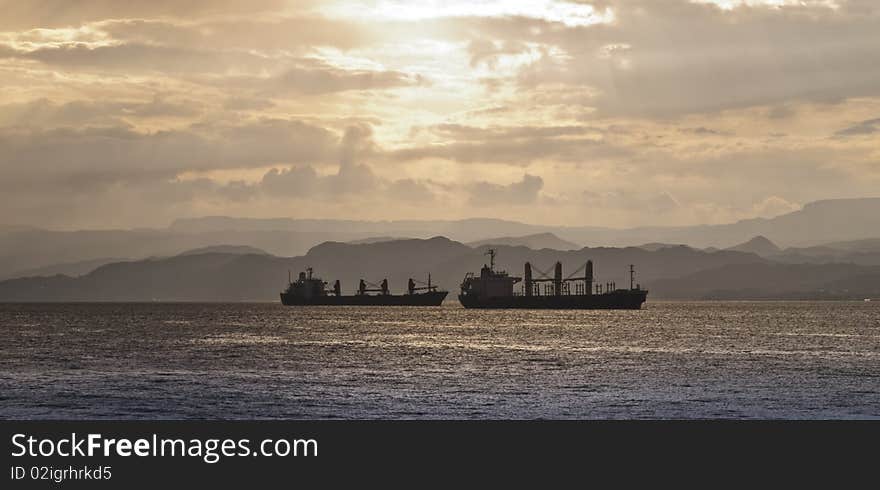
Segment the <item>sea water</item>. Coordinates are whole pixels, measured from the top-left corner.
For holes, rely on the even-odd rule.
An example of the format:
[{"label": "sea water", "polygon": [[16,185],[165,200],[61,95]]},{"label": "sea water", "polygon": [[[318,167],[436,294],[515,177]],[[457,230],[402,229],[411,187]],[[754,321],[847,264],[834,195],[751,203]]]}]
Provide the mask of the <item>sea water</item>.
[{"label": "sea water", "polygon": [[455,304],[433,307],[286,307],[276,304],[0,304],[0,414],[1,418],[120,419],[200,418],[204,419],[305,418],[459,419],[612,418],[880,418],[880,302],[649,302],[639,311],[467,310]]}]

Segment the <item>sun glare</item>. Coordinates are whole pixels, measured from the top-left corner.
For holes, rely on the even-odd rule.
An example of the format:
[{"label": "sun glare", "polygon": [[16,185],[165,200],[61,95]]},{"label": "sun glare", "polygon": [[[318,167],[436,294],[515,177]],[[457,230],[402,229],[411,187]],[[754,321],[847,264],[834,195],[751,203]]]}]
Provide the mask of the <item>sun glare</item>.
[{"label": "sun glare", "polygon": [[730,10],[742,6],[768,6],[773,7],[796,6],[823,6],[834,9],[838,7],[838,3],[834,0],[691,0],[695,3],[709,3],[714,4],[725,10]]},{"label": "sun glare", "polygon": [[397,0],[382,0],[369,6],[359,2],[344,1],[335,3],[321,9],[324,13],[336,16],[408,21],[434,18],[471,16],[476,17],[511,17],[516,16],[533,18],[562,23],[569,26],[584,26],[613,21],[613,12],[608,8],[599,11],[591,5],[557,0],[505,1],[493,0],[471,1],[436,1],[412,2]]}]

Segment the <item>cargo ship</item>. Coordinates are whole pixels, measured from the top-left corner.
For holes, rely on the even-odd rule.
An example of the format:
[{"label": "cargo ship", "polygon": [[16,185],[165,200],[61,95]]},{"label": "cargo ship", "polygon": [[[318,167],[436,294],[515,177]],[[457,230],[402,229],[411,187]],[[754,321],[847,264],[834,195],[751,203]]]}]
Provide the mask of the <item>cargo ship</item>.
[{"label": "cargo ship", "polygon": [[[646,299],[648,291],[635,284],[635,275],[634,266],[630,264],[630,289],[618,289],[613,281],[603,284],[595,283],[593,275],[593,262],[589,260],[567,278],[563,278],[561,262],[556,262],[553,276],[539,271],[539,277],[533,277],[531,264],[527,261],[524,266],[524,280],[521,291],[514,291],[514,285],[523,279],[495,269],[496,249],[489,249],[490,263],[482,267],[479,276],[468,272],[461,284],[460,303],[466,308],[513,308],[536,309],[640,309]],[[576,277],[582,270],[583,276]]]},{"label": "cargo ship", "polygon": [[288,286],[280,295],[282,304],[288,306],[307,306],[311,305],[332,306],[350,305],[361,306],[439,306],[447,295],[447,291],[438,290],[437,286],[431,284],[430,274],[426,284],[422,285],[410,277],[406,293],[398,295],[389,293],[388,280],[384,279],[379,285],[375,285],[361,279],[356,294],[352,295],[342,295],[340,281],[336,279],[332,289],[327,290],[327,283],[320,278],[314,276],[312,268],[307,268],[305,272],[300,272],[296,281],[292,281],[288,277]]}]

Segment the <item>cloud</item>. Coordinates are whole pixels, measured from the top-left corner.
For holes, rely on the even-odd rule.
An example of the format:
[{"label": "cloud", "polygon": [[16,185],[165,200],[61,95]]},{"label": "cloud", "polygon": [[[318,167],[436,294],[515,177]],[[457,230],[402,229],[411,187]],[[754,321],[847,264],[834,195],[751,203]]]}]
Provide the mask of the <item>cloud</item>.
[{"label": "cloud", "polygon": [[475,182],[466,187],[469,194],[469,203],[474,206],[522,205],[536,202],[538,195],[544,184],[543,179],[539,176],[524,174],[522,180],[507,185],[503,185],[484,181]]},{"label": "cloud", "polygon": [[754,216],[769,218],[777,216],[798,210],[802,207],[800,204],[791,202],[778,196],[769,196],[761,201],[754,204],[750,214]]},{"label": "cloud", "polygon": [[225,101],[223,105],[224,109],[235,111],[242,111],[253,110],[257,111],[272,108],[276,104],[269,99],[265,98],[250,97],[232,96]]},{"label": "cloud", "polygon": [[589,126],[552,126],[544,127],[530,126],[512,127],[504,126],[484,128],[452,124],[443,124],[426,129],[449,142],[437,143],[400,149],[389,153],[389,158],[398,161],[411,161],[433,158],[445,159],[463,163],[498,163],[524,166],[541,159],[574,162],[584,162],[589,160],[625,156],[629,151],[608,143],[599,137],[600,132]]},{"label": "cloud", "polygon": [[409,178],[394,181],[388,184],[385,191],[391,197],[398,200],[409,202],[420,202],[424,203],[434,201],[436,195],[426,183]]},{"label": "cloud", "polygon": [[124,126],[44,129],[36,128],[0,128],[0,167],[5,170],[1,186],[64,184],[77,192],[86,192],[103,182],[128,181],[149,178],[171,178],[182,172],[218,169],[257,168],[279,163],[320,162],[331,163],[337,161],[340,138],[333,131],[297,120],[267,119],[240,125],[206,123],[181,129],[143,133]]},{"label": "cloud", "polygon": [[189,20],[185,22],[160,19],[129,19],[117,18],[90,25],[95,29],[108,34],[114,39],[127,43],[166,44],[191,47],[201,49],[251,49],[266,52],[282,51],[299,54],[308,52],[311,48],[317,46],[334,47],[346,50],[379,42],[383,39],[382,31],[361,23],[339,19],[332,19],[313,15],[305,16],[285,16],[236,18],[232,19],[212,19],[197,21]]},{"label": "cloud", "polygon": [[[392,70],[343,70],[315,60],[307,60],[307,64],[286,69],[281,75],[268,79],[264,84],[269,92],[292,92],[312,95],[357,90],[374,90],[427,83],[423,77]],[[250,79],[251,83],[256,81],[259,86],[260,81]]]},{"label": "cloud", "polygon": [[683,133],[686,133],[701,136],[730,136],[731,133],[700,126],[701,127],[689,128],[682,128],[678,129]]},{"label": "cloud", "polygon": [[665,214],[677,211],[682,205],[668,192],[655,192],[643,193],[636,191],[620,189],[615,189],[610,191],[600,192],[586,190],[582,191],[582,200],[584,207],[592,209],[612,209],[638,212],[648,214]]},{"label": "cloud", "polygon": [[[126,44],[91,46],[84,43],[69,43],[59,46],[24,50],[10,49],[0,50],[0,56],[32,60],[73,69],[106,70],[132,72],[158,72],[168,75],[190,77],[188,81],[197,81],[205,84],[237,88],[270,95],[299,94],[315,95],[358,90],[378,90],[396,87],[418,85],[428,83],[422,76],[394,70],[346,69],[331,65],[319,59],[293,57],[283,54],[272,56],[239,50],[225,51],[134,43]],[[268,73],[272,73],[268,75],[241,75],[237,73]]]},{"label": "cloud", "polygon": [[278,61],[265,56],[246,52],[223,52],[212,50],[201,50],[184,47],[132,43],[92,46],[85,43],[75,42],[49,47],[40,47],[30,50],[7,50],[3,56],[39,61],[46,64],[76,69],[121,70],[141,72],[159,71],[168,74],[215,73],[224,73],[234,70],[258,71],[275,65]]},{"label": "cloud", "polygon": [[835,135],[840,137],[851,136],[856,136],[873,134],[880,131],[880,118],[876,118],[874,119],[869,119],[843,129],[836,132]]},{"label": "cloud", "polygon": [[310,196],[319,191],[319,187],[324,187],[319,184],[320,178],[312,166],[303,166],[301,167],[293,167],[282,169],[273,168],[264,175],[260,183],[260,188],[264,191],[270,194],[282,196]]},{"label": "cloud", "polygon": [[[495,43],[524,39],[557,49],[558,55],[549,51],[523,68],[518,78],[521,88],[539,90],[542,86],[561,83],[573,87],[583,86],[597,89],[597,96],[587,104],[598,109],[601,115],[664,118],[791,101],[836,102],[853,97],[880,94],[880,35],[877,6],[864,4],[859,10],[849,1],[836,10],[820,3],[779,7],[755,5],[723,10],[710,4],[679,1],[662,2],[629,0],[606,2],[614,14],[615,22],[584,27],[550,28],[538,22],[492,20],[484,22]],[[626,49],[608,49],[612,46],[626,46]]]},{"label": "cloud", "polygon": [[382,184],[369,167],[362,164],[346,163],[339,166],[337,173],[324,176],[319,176],[315,170],[309,166],[288,168],[280,170],[273,168],[264,175],[259,185],[259,190],[275,196],[291,198],[316,197],[322,199],[333,199],[372,192],[378,190]]},{"label": "cloud", "polygon": [[51,127],[74,126],[86,124],[97,125],[124,125],[123,119],[156,118],[189,118],[202,114],[203,108],[201,103],[190,100],[170,100],[157,95],[147,101],[116,101],[76,100],[63,103],[58,103],[45,98],[25,102],[0,105],[0,126],[18,126]]},{"label": "cloud", "polygon": [[516,55],[528,50],[528,46],[522,42],[512,41],[504,41],[496,42],[486,39],[474,39],[469,42],[467,47],[470,57],[470,63],[471,67],[476,67],[482,63],[493,69],[497,67],[501,57],[505,55]]},{"label": "cloud", "polygon": [[595,3],[549,1],[515,6],[502,2],[449,2],[441,8],[409,2],[215,0],[135,2],[60,0],[0,2],[0,190],[6,198],[0,220],[140,224],[151,217],[150,205],[163,215],[211,213],[259,216],[319,212],[329,217],[444,218],[472,215],[477,206],[489,215],[538,222],[548,213],[563,221],[597,225],[684,224],[769,215],[811,200],[873,193],[880,181],[875,141],[880,107],[880,6],[871,1],[733,2],[729,5],[685,0],[605,0]]},{"label": "cloud", "polygon": [[285,0],[250,0],[246,2],[235,0],[190,0],[186,2],[171,0],[160,0],[125,2],[114,0],[31,0],[27,1],[11,0],[0,0],[0,11],[4,12],[0,19],[0,28],[13,29],[78,25],[90,21],[114,18],[165,16],[183,17],[237,13],[254,13],[282,7]]},{"label": "cloud", "polygon": [[257,186],[258,190],[273,196],[288,197],[313,197],[322,200],[346,199],[350,196],[360,196],[366,194],[381,196],[394,200],[413,201],[417,200],[432,201],[435,195],[424,182],[409,178],[394,180],[388,180],[377,176],[369,166],[358,161],[374,155],[378,150],[375,144],[371,127],[364,124],[348,126],[339,143],[338,153],[339,165],[336,173],[322,176],[312,167],[307,165],[282,169],[273,168],[267,172]]},{"label": "cloud", "polygon": [[337,200],[365,199],[369,202],[383,201],[426,202],[433,201],[436,196],[429,186],[424,182],[408,178],[396,180],[387,180],[376,176],[370,167],[364,164],[348,164],[340,165],[336,173],[321,176],[309,165],[279,169],[271,168],[258,183],[248,186],[251,194],[261,193],[267,196],[290,199],[309,199],[319,202],[325,202]]}]

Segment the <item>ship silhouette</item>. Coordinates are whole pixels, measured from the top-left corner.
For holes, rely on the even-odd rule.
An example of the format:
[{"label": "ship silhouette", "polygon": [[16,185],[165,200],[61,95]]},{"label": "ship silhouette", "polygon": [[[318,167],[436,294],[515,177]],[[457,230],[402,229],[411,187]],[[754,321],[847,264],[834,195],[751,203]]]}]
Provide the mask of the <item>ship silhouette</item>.
[{"label": "ship silhouette", "polygon": [[[634,266],[630,265],[630,289],[618,289],[613,281],[603,284],[595,283],[593,275],[593,262],[589,260],[567,278],[562,278],[562,262],[556,262],[553,277],[538,270],[541,277],[534,278],[531,264],[527,261],[524,266],[524,277],[522,291],[514,292],[514,285],[523,279],[495,269],[496,249],[489,249],[490,263],[482,267],[479,276],[468,272],[461,284],[460,303],[466,308],[515,308],[538,309],[640,309],[646,299],[648,291],[634,283],[635,274]],[[583,276],[576,277],[582,270]]]},{"label": "ship silhouette", "polygon": [[378,286],[361,279],[356,294],[352,295],[342,295],[340,280],[335,280],[332,289],[327,290],[327,283],[320,278],[313,275],[313,271],[310,266],[305,272],[300,272],[296,281],[288,280],[288,286],[280,295],[282,304],[288,306],[307,306],[311,305],[328,306],[341,306],[345,305],[364,306],[439,306],[447,296],[448,291],[439,290],[436,286],[431,284],[431,277],[429,273],[427,283],[421,283],[410,277],[406,293],[397,295],[390,293],[387,279],[383,279]]}]

